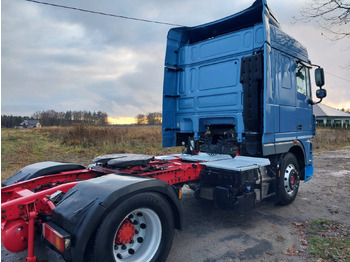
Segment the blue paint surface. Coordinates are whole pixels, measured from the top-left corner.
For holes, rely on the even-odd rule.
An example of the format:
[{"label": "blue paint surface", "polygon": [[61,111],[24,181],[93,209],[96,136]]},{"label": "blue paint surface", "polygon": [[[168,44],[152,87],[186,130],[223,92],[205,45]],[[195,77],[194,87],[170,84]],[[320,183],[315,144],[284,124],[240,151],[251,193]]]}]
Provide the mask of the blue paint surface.
[{"label": "blue paint surface", "polygon": [[208,126],[226,124],[235,126],[239,143],[245,141],[245,129],[242,116],[243,108],[243,90],[240,78],[241,59],[256,52],[263,52],[264,65],[263,108],[263,120],[262,144],[279,143],[297,140],[303,145],[305,153],[305,164],[309,165],[312,160],[312,153],[309,149],[308,139],[314,137],[313,128],[313,115],[312,106],[307,102],[311,97],[310,77],[308,68],[301,68],[299,61],[310,64],[307,51],[300,43],[290,36],[283,32],[276,19],[270,13],[265,0],[257,0],[251,7],[231,16],[206,24],[194,27],[186,27],[174,28],[169,30],[165,62],[163,108],[163,147],[175,146],[177,134],[188,133],[196,139],[207,130]]},{"label": "blue paint surface", "polygon": [[311,166],[306,166],[305,169],[305,178],[304,182],[306,182],[310,180],[312,178],[314,170],[314,168],[311,164]]}]

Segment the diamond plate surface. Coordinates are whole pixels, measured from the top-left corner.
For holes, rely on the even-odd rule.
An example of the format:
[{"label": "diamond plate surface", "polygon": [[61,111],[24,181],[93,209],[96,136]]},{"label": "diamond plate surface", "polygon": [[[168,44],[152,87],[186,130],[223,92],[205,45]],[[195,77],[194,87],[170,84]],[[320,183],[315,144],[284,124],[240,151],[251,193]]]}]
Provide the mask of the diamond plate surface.
[{"label": "diamond plate surface", "polygon": [[220,160],[227,159],[231,159],[233,158],[229,155],[219,155],[221,154],[215,155],[210,155],[206,153],[200,153],[197,155],[189,155],[187,154],[177,155],[183,160],[197,162],[217,161]]},{"label": "diamond plate surface", "polygon": [[176,155],[172,155],[156,156],[155,159],[158,160],[175,160],[179,158],[176,156],[180,156],[178,154]]},{"label": "diamond plate surface", "polygon": [[269,159],[252,157],[238,156],[234,157],[236,158],[217,161],[201,163],[201,165],[202,165],[215,168],[228,170],[233,171],[244,171],[256,169],[262,166],[266,166],[270,164],[270,163]]}]

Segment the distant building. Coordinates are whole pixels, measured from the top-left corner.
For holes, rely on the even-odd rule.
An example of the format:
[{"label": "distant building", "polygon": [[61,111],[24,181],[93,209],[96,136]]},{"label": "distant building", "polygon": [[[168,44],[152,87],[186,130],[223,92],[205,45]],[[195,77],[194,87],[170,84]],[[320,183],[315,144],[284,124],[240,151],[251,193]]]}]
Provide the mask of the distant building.
[{"label": "distant building", "polygon": [[317,125],[331,126],[335,126],[350,127],[350,113],[345,112],[325,105],[323,104],[317,104],[313,106],[313,111],[316,118]]},{"label": "distant building", "polygon": [[32,128],[41,127],[41,125],[39,121],[40,120],[24,120],[21,124],[20,122],[20,127],[25,128]]}]

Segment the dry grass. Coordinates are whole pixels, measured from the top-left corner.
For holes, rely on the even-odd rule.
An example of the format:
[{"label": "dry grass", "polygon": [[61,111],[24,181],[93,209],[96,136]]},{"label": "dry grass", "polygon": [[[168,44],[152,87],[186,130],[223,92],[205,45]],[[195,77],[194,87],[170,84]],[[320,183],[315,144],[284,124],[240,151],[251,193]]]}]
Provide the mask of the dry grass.
[{"label": "dry grass", "polygon": [[314,152],[319,153],[317,152],[328,151],[332,151],[341,149],[345,147],[349,147],[350,145],[350,129],[338,129],[322,128],[318,128],[317,131],[316,138],[313,139],[313,144]]},{"label": "dry grass", "polygon": [[[3,180],[25,166],[36,162],[45,161],[53,161],[77,163],[87,165],[91,163],[91,159],[99,155],[118,153],[135,153],[153,155],[159,155],[176,153],[180,153],[182,148],[162,148],[161,135],[161,126],[155,126],[113,127],[94,127],[83,125],[78,125],[69,127],[51,127],[45,128],[24,130],[8,129],[2,129],[1,136],[2,140],[1,147],[1,176]],[[315,153],[323,151],[336,150],[350,145],[350,130],[332,129],[317,129],[317,137],[313,140]]]},{"label": "dry grass", "polygon": [[74,149],[74,148],[63,146],[58,140],[54,140],[47,136],[45,133],[38,130],[27,130],[1,129],[1,176],[2,181],[25,166],[36,162],[47,161],[69,162],[73,162],[85,164],[87,163],[86,159],[90,159],[92,158],[87,158],[89,154],[86,152]]},{"label": "dry grass", "polygon": [[[165,149],[161,147],[162,131],[160,126],[143,126],[121,127],[93,127],[85,125],[76,125],[72,127],[57,127],[42,129],[39,130],[48,134],[52,138],[60,140],[63,145],[84,148],[94,149],[97,153],[101,152],[118,153],[138,153],[155,155],[154,154],[173,152],[173,150]],[[319,128],[315,139],[313,139],[314,151],[318,152],[323,151],[337,150],[350,145],[350,130],[323,128]]]},{"label": "dry grass", "polygon": [[121,127],[93,127],[85,125],[76,125],[71,127],[49,128],[44,131],[50,138],[59,140],[63,145],[76,148],[89,149],[99,154],[102,152],[105,154],[116,153],[136,153],[153,155],[174,152],[174,149],[162,148],[162,133],[161,126],[143,126]]},{"label": "dry grass", "polygon": [[92,163],[92,159],[100,155],[118,153],[135,153],[153,155],[158,155],[176,153],[180,153],[182,148],[162,148],[161,139],[161,126],[109,127],[94,127],[83,125],[77,125],[69,127],[51,127],[36,129],[21,130],[15,129],[2,129],[1,135],[2,139],[1,148],[1,177],[2,181],[25,166],[36,162],[47,161],[69,162],[87,165]]}]

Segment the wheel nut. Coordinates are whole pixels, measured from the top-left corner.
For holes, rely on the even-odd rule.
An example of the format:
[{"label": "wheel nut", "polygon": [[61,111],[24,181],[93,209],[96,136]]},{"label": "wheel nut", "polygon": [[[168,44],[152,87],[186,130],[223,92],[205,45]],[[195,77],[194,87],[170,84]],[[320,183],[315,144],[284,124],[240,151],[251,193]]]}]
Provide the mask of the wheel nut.
[{"label": "wheel nut", "polygon": [[143,241],[143,239],[144,238],[141,237],[137,238],[137,242],[140,243],[144,242]]}]

